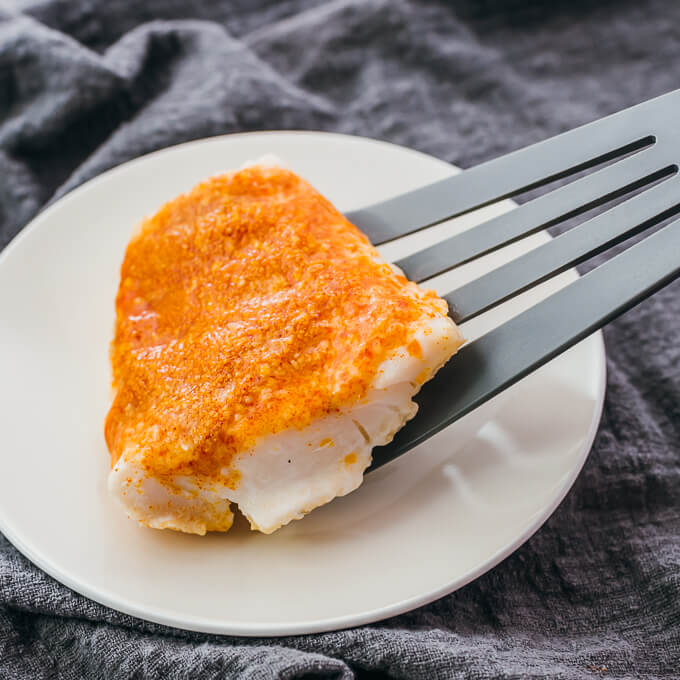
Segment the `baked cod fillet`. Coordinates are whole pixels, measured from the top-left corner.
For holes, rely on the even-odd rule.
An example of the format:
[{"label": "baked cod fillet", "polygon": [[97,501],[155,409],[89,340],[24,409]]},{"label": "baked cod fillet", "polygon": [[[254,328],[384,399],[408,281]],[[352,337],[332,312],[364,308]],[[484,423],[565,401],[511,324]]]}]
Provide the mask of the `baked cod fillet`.
[{"label": "baked cod fillet", "polygon": [[325,199],[298,175],[281,167],[257,165],[207,180],[168,203],[142,225],[127,247],[116,302],[115,333],[111,348],[114,396],[104,431],[111,456],[110,489],[130,516],[145,526],[197,533],[228,530],[234,518],[229,504],[236,503],[254,529],[269,533],[359,486],[375,445],[386,444],[418,408],[411,398],[456,351],[464,340],[447,314],[447,303],[393,271],[366,238]]}]

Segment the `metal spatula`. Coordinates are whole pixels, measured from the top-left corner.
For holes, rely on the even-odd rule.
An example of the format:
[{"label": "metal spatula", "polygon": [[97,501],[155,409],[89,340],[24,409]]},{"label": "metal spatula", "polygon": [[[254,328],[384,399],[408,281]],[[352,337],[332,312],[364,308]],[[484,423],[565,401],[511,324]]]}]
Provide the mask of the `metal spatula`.
[{"label": "metal spatula", "polygon": [[[680,89],[639,105],[478,166],[447,179],[347,215],[377,245],[503,199],[609,162],[605,167],[543,195],[503,215],[396,262],[409,278],[420,282],[523,237],[632,192],[634,196],[535,249],[446,295],[453,319],[460,323],[680,212]],[[551,296],[464,347],[418,394],[419,412],[387,446],[375,448],[373,468],[381,466],[438,432],[615,318],[680,275],[680,220],[675,220]]]}]

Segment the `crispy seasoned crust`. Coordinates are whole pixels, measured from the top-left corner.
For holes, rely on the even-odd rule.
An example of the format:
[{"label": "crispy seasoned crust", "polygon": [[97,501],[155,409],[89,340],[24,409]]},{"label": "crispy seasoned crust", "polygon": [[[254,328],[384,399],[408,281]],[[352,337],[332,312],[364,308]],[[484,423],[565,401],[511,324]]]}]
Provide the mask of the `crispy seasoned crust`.
[{"label": "crispy seasoned crust", "polygon": [[147,220],[127,247],[116,304],[117,320],[111,351],[115,396],[104,430],[114,464],[126,450],[142,456],[147,471],[157,477],[195,473],[221,478],[229,487],[239,485],[239,474],[232,464],[235,454],[252,448],[258,438],[291,428],[301,429],[318,419],[364,398],[382,362],[399,346],[417,355],[421,350],[413,336],[413,322],[446,315],[446,304],[433,293],[424,291],[390,269],[363,235],[308,183],[287,169],[255,166],[209,179],[163,206],[156,215]]}]

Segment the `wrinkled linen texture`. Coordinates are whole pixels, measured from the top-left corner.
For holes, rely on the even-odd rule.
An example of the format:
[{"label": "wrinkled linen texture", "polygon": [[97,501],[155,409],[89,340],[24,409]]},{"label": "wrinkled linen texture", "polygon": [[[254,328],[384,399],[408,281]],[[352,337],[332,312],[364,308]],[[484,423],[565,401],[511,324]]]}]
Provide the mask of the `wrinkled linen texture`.
[{"label": "wrinkled linen texture", "polygon": [[[404,144],[466,167],[680,86],[680,4],[666,1],[572,2],[418,2],[411,0],[239,0],[232,2],[159,0],[0,0],[0,248],[4,246],[43,206],[106,169],[159,148],[202,137],[245,130],[301,128],[359,134]],[[195,634],[150,624],[102,607],[47,577],[0,536],[0,678],[8,678],[506,678],[680,678],[680,286],[677,282],[612,324],[605,331],[608,354],[608,392],[602,421],[591,455],[572,491],[543,528],[505,562],[461,590],[408,614],[353,630],[279,639],[246,639]]]}]

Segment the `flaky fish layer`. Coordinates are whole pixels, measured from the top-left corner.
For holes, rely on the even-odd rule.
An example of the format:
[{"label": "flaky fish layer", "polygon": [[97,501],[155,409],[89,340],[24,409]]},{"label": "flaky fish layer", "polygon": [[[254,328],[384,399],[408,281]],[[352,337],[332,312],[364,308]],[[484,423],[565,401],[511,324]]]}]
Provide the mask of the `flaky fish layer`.
[{"label": "flaky fish layer", "polygon": [[165,205],[130,241],[122,268],[112,353],[114,400],[105,425],[112,463],[109,487],[133,517],[146,526],[198,533],[228,530],[233,520],[229,502],[236,502],[254,529],[268,533],[360,485],[374,446],[387,443],[417,408],[410,398],[464,342],[448,315],[445,302],[394,272],[360,232],[304,180],[281,167],[258,165],[211,179]]}]

